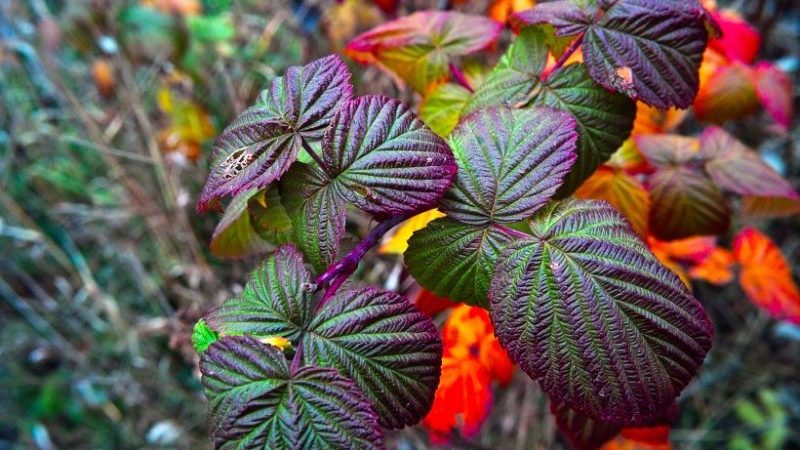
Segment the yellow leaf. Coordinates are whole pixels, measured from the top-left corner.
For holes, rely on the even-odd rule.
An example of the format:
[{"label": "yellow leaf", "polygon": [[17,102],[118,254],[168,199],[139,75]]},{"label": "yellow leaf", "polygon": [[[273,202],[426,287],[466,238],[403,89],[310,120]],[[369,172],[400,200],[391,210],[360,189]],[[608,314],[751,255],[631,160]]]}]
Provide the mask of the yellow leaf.
[{"label": "yellow leaf", "polygon": [[646,233],[649,205],[649,196],[642,184],[632,176],[621,170],[600,167],[589,179],[587,179],[575,193],[576,197],[580,198],[604,200],[609,203],[626,217],[635,231],[643,237]]},{"label": "yellow leaf", "polygon": [[426,227],[428,223],[446,215],[435,209],[433,209],[419,214],[409,219],[401,224],[390,238],[381,245],[379,252],[385,254],[402,254],[408,248],[408,240],[414,232]]}]

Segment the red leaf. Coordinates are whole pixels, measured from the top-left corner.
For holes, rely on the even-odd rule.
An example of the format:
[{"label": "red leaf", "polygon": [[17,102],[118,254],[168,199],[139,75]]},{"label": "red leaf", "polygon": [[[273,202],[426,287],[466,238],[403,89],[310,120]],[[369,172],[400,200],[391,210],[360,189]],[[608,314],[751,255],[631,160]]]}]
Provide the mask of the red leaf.
[{"label": "red leaf", "polygon": [[740,62],[734,61],[717,67],[702,81],[693,105],[696,116],[700,121],[719,123],[744,117],[756,112],[759,107],[759,98],[756,91],[755,69]]},{"label": "red leaf", "polygon": [[513,375],[513,364],[499,344],[493,333],[493,328],[487,311],[482,308],[460,305],[453,309],[442,330],[444,349],[441,380],[435,395],[433,406],[423,422],[430,431],[431,439],[435,442],[446,440],[453,430],[458,430],[462,436],[469,437],[474,436],[487,416],[492,402],[491,380],[495,380],[503,384],[508,383]]},{"label": "red leaf", "polygon": [[450,307],[457,305],[457,304],[444,297],[440,297],[435,295],[429,291],[421,288],[418,293],[414,302],[417,308],[424,314],[430,317],[433,317]]},{"label": "red leaf", "polygon": [[800,290],[793,279],[789,265],[777,246],[766,236],[753,228],[746,228],[736,236],[733,246],[734,255],[742,267],[739,276],[739,282],[743,290],[751,301],[777,319],[787,320],[800,325]]},{"label": "red leaf", "polygon": [[719,52],[731,60],[741,61],[748,64],[752,63],[755,59],[758,53],[761,42],[761,38],[759,32],[744,20],[737,12],[729,10],[711,11],[711,16],[717,23],[722,31],[722,36],[718,38],[710,40],[709,47]]},{"label": "red leaf", "polygon": [[756,65],[756,72],[755,77],[758,96],[763,106],[767,112],[784,132],[788,130],[791,125],[793,114],[793,85],[791,80],[787,74],[770,63],[763,62]]}]

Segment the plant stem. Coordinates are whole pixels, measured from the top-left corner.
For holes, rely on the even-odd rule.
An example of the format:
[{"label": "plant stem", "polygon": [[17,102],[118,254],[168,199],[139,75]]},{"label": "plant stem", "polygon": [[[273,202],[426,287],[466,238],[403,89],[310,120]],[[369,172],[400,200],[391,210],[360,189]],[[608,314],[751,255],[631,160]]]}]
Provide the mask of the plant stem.
[{"label": "plant stem", "polygon": [[541,80],[546,81],[551,74],[561,68],[566,62],[569,58],[580,46],[582,42],[584,35],[582,32],[569,46],[561,56],[556,62],[554,66],[548,71],[544,75]]},{"label": "plant stem", "polygon": [[498,224],[492,225],[501,232],[506,235],[515,239],[523,239],[530,238],[531,235],[522,231],[518,230]]},{"label": "plant stem", "polygon": [[322,159],[310,145],[306,140],[301,138],[302,145],[303,147],[306,151],[315,161],[320,167],[323,167],[323,163]]},{"label": "plant stem", "polygon": [[336,292],[338,289],[355,270],[362,259],[369,249],[376,245],[385,233],[395,226],[416,214],[416,212],[411,212],[394,216],[381,222],[374,228],[346,255],[341,259],[332,265],[323,273],[314,280],[317,286],[329,285],[317,306],[317,309],[321,308]]},{"label": "plant stem", "polygon": [[471,93],[475,93],[471,85],[461,70],[454,64],[450,62],[449,67],[450,72],[453,77],[458,83],[460,85],[466,89]]}]

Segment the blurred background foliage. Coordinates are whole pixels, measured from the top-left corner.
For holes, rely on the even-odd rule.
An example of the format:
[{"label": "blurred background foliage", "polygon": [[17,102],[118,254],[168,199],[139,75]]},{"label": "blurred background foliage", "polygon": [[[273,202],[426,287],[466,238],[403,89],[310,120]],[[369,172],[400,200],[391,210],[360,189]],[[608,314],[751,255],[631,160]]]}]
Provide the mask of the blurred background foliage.
[{"label": "blurred background foliage", "polygon": [[[210,255],[208,245],[217,217],[195,215],[193,206],[206,175],[212,138],[274,78],[288,67],[343,48],[352,36],[386,20],[385,2],[364,0],[152,0],[132,1],[0,0],[0,375],[0,449],[69,449],[212,448],[206,433],[206,411],[190,340],[191,326],[203,312],[238,292],[256,258],[227,262]],[[703,371],[684,396],[681,416],[671,435],[675,448],[800,449],[800,328],[771,320],[743,298],[739,288],[701,284],[695,289],[717,324],[715,347]],[[529,378],[518,376],[495,396],[495,405],[481,435],[470,442],[451,441],[452,448],[559,448],[564,445],[557,436],[544,398]],[[732,2],[763,34],[762,57],[783,61],[797,86],[800,6],[792,1],[760,0]],[[799,131],[795,126],[784,141],[767,143],[766,153],[796,187],[800,171]],[[353,67],[359,93],[385,93],[416,104],[419,100],[375,68]],[[769,235],[780,244],[795,273],[800,256],[800,220],[796,217],[771,222]],[[397,15],[419,9],[450,6],[463,11],[485,14],[489,1],[401,1]],[[395,256],[371,256],[358,276],[366,280],[385,280],[398,264]],[[400,449],[429,447],[425,431],[410,429],[389,434],[387,446]],[[752,144],[761,142],[764,118],[749,118],[738,124]]]}]

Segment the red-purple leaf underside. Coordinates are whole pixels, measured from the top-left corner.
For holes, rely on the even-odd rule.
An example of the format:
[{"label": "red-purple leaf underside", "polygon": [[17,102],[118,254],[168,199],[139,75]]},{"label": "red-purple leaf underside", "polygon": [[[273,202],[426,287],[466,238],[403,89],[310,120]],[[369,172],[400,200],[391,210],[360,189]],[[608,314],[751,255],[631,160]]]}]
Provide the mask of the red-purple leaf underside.
[{"label": "red-purple leaf underside", "polygon": [[309,366],[290,368],[282,352],[253,338],[245,336],[226,336],[210,345],[201,358],[202,383],[209,400],[211,435],[218,450],[246,450],[315,448],[334,449],[383,449],[381,427],[370,402],[354,383],[334,369]]},{"label": "red-purple leaf underside", "polygon": [[697,0],[599,0],[596,7],[580,8],[570,1],[547,3],[516,16],[515,21],[524,25],[553,24],[559,36],[582,35],[582,47],[585,63],[592,78],[605,87],[662,109],[676,106],[682,109],[690,106],[697,92],[699,81],[698,71],[708,38],[706,25],[707,15]]},{"label": "red-purple leaf underside", "polygon": [[296,159],[303,140],[314,141],[322,138],[324,130],[338,105],[352,96],[349,71],[339,56],[333,55],[315,61],[305,66],[294,66],[289,68],[284,76],[274,79],[269,89],[263,91],[254,105],[243,112],[224,130],[215,143],[211,170],[197,207],[202,212],[209,208],[215,200],[227,195],[234,195],[252,189],[261,189],[285,173]]},{"label": "red-purple leaf underside", "polygon": [[465,224],[482,225],[490,222],[513,223],[527,218],[553,196],[574,163],[577,137],[575,120],[571,115],[548,108],[512,109],[505,107],[494,107],[475,111],[464,119],[450,135],[450,143],[458,165],[458,173],[452,187],[441,202],[440,210],[452,218]]},{"label": "red-purple leaf underside", "polygon": [[660,418],[696,373],[711,345],[712,325],[699,303],[676,276],[658,261],[633,231],[621,215],[605,202],[568,200],[548,204],[531,219],[532,238],[512,242],[502,251],[489,291],[495,332],[500,341],[523,370],[538,381],[552,399],[594,419],[621,425],[645,424]]},{"label": "red-purple leaf underside", "polygon": [[427,210],[436,205],[439,199],[450,186],[457,169],[453,156],[446,143],[413,114],[409,108],[399,101],[381,96],[367,96],[354,99],[344,104],[333,118],[323,141],[323,169],[338,186],[336,190],[340,198],[377,217],[387,217],[402,213]]},{"label": "red-purple leaf underside", "polygon": [[709,127],[700,137],[701,152],[706,161],[705,168],[709,175],[720,188],[742,195],[799,199],[799,195],[785,179],[755,153],[731,135],[719,127]]}]

